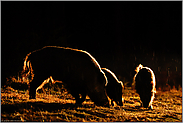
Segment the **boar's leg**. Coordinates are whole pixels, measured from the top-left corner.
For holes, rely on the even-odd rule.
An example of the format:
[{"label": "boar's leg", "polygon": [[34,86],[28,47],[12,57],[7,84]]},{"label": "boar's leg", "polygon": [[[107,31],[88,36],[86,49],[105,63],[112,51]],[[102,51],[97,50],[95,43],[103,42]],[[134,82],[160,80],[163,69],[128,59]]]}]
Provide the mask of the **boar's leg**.
[{"label": "boar's leg", "polygon": [[44,81],[45,77],[40,75],[36,75],[38,76],[35,76],[32,82],[30,82],[29,93],[29,99],[36,99],[36,90],[39,86],[39,84],[40,86],[43,81]]},{"label": "boar's leg", "polygon": [[30,84],[29,89],[29,99],[36,99],[36,90],[38,86],[37,85],[35,82],[36,81],[32,81]]}]

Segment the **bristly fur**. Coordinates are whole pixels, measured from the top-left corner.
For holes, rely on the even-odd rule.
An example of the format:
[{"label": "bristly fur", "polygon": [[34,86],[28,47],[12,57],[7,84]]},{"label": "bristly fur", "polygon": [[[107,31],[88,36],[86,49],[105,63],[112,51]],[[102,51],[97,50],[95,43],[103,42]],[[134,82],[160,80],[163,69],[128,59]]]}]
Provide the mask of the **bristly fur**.
[{"label": "bristly fur", "polygon": [[36,50],[33,51],[27,54],[25,58],[24,63],[22,74],[25,73],[27,74],[23,76],[27,76],[26,77],[30,75],[31,75],[31,79],[30,79],[31,81],[34,77],[34,75],[31,63],[32,62],[28,61],[28,57],[33,53],[41,50],[45,48],[51,47],[55,48],[59,48],[72,50],[81,52],[85,53],[91,58],[93,63],[94,63],[96,67],[98,67],[101,73],[103,73],[104,76],[106,80],[106,85],[108,82],[107,78],[105,74],[102,70],[99,64],[95,58],[89,53],[87,51],[76,49],[71,48],[67,47],[53,46],[44,46],[43,48]]},{"label": "bristly fur", "polygon": [[122,95],[122,90],[124,89],[123,82],[118,80],[118,79],[114,73],[110,70],[106,68],[102,68],[102,69],[105,73],[106,76],[108,80],[108,83],[106,83],[106,94],[108,98],[110,105],[118,105],[122,106],[124,101]]},{"label": "bristly fur", "polygon": [[[155,75],[153,71],[153,70],[148,67],[143,67],[143,65],[139,64],[138,68],[137,66],[135,70],[136,72],[136,73],[133,78],[133,81],[132,86],[136,88],[137,90],[136,86],[137,82],[136,84],[136,78],[138,74],[142,69],[146,69],[151,75],[151,83],[148,84],[152,84],[151,97],[151,99],[148,106],[151,108],[153,108],[152,105],[153,99],[154,101],[156,90],[156,86],[155,88],[156,84]],[[143,89],[142,87],[141,89]]]},{"label": "bristly fur", "polygon": [[[54,74],[53,77],[57,76],[56,79],[64,79],[64,81],[70,81],[65,83],[73,95],[78,96],[75,91],[77,91],[77,93],[82,93],[84,97],[87,92],[88,95],[88,93],[93,97],[89,97],[94,99],[99,105],[99,103],[103,103],[106,101],[107,97],[104,92],[105,92],[105,86],[108,82],[107,78],[105,74],[102,70],[99,64],[96,60],[91,54],[86,51],[71,48],[67,47],[51,46],[46,46],[42,48],[31,52],[26,55],[24,62],[23,71],[22,70],[23,76],[24,78],[29,77],[29,83],[30,87],[29,91],[29,95],[31,99],[35,99],[35,93],[36,91],[44,86],[44,83],[47,83],[49,80],[44,82],[44,76],[47,77],[52,74]],[[89,72],[81,73],[80,72],[80,70],[78,72],[74,71],[73,67],[67,67],[63,65],[66,60],[70,57],[71,60],[67,63],[70,65],[74,67],[75,63],[80,65],[80,58],[84,59],[89,66],[86,66],[93,68],[87,70],[92,70],[93,73],[95,73],[91,75],[94,76],[92,80],[90,78],[89,83],[90,84],[97,87],[92,87],[92,89],[88,91],[84,86],[86,85],[83,80],[84,76],[86,80],[88,76],[89,79],[90,75],[87,73]],[[73,86],[72,82],[77,81],[73,79],[77,77],[74,77],[71,82],[71,78],[70,79],[66,79],[67,77],[65,76],[69,76],[73,73],[76,72],[73,75],[77,76],[77,74],[80,76],[78,81],[82,81],[83,85],[82,86],[80,82],[77,86],[77,84],[73,87],[71,86]],[[56,55],[55,51],[57,51],[52,49],[62,49],[61,52],[61,56],[58,55],[58,56],[60,60],[63,55],[65,55],[66,59],[61,59],[64,60],[63,62],[57,63],[59,61],[54,59],[57,59],[57,55]],[[55,73],[51,73],[52,71],[52,66],[57,68],[56,67],[61,70],[64,74],[62,77]],[[100,93],[102,97],[92,95],[92,93]],[[75,61],[75,60],[72,54],[73,53],[77,57],[78,54],[79,58]],[[42,69],[45,69],[44,64],[49,64],[46,68],[47,72],[46,72]],[[59,64],[65,69],[61,69],[55,65]],[[83,88],[83,90],[81,89],[76,90],[72,88],[76,87],[76,86],[79,88]],[[70,52],[72,57],[68,56],[64,53],[62,53],[66,51],[70,56]],[[87,71],[85,66],[83,69],[81,66],[82,71],[81,72],[86,71]],[[51,64],[51,60],[48,59],[52,59],[53,58],[54,60],[53,65]],[[98,82],[99,85],[97,85],[90,81]],[[52,48],[51,53],[53,53],[54,51],[54,55],[51,55],[49,51]],[[75,67],[79,69],[81,68],[77,64]],[[44,54],[45,50],[48,55],[48,57]],[[56,82],[53,79],[52,83]],[[38,65],[42,65],[42,68]],[[86,76],[82,75],[86,73]],[[91,86],[87,86],[87,88],[91,87]],[[101,86],[100,89],[97,86]],[[80,102],[79,98],[77,102]],[[42,84],[39,82],[43,81]],[[46,63],[50,62],[50,64]],[[37,88],[35,91],[35,87]],[[40,67],[41,69],[38,68]],[[101,84],[104,83],[103,85]]]}]

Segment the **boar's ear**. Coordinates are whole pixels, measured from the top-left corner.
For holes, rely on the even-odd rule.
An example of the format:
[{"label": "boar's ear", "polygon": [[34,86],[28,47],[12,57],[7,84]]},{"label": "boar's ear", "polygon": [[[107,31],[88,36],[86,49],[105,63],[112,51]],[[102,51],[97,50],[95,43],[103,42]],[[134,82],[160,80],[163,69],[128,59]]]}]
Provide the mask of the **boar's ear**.
[{"label": "boar's ear", "polygon": [[117,81],[120,83],[121,83],[122,88],[124,89],[124,86],[122,81]]}]

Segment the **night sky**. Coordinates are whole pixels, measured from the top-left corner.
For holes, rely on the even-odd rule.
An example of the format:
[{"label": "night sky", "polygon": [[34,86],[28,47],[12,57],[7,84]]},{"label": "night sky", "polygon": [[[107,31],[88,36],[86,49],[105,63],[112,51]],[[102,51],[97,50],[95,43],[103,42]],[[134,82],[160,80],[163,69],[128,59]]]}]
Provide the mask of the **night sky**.
[{"label": "night sky", "polygon": [[164,70],[165,74],[169,70],[181,74],[182,42],[182,2],[180,1],[147,2],[141,1],[136,2],[128,1],[130,2],[124,1],[112,2],[108,1],[102,2],[63,2],[59,1],[55,2],[8,2],[2,1],[1,4],[1,68],[2,79],[17,74],[17,72],[21,70],[23,65],[23,60],[27,53],[40,48],[46,45],[55,45],[81,49],[89,52],[94,56],[102,67],[106,67],[113,71],[117,76],[125,82],[131,82],[135,73],[134,71],[138,64],[140,63],[153,69],[156,75],[162,76],[161,74]]}]

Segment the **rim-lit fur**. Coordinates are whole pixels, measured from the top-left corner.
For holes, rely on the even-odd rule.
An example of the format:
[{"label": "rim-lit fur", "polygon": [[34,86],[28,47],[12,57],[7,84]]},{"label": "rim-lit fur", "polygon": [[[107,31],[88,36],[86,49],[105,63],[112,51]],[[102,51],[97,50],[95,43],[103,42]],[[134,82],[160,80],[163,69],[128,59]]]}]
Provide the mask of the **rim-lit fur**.
[{"label": "rim-lit fur", "polygon": [[[29,53],[30,54],[27,54],[24,61],[23,72],[21,72],[25,75],[23,76],[26,77],[31,76],[31,80],[33,80],[34,76],[35,78],[34,73],[37,71],[33,71],[34,67],[34,64],[32,69],[31,61],[32,63],[30,55],[37,52],[38,51],[40,51],[46,48],[58,48],[71,50],[79,52],[81,52],[88,55],[90,57],[91,61],[92,62],[93,62],[95,66],[99,71],[101,74],[102,72],[105,82],[104,87],[106,83],[107,85],[108,81],[107,78],[105,74],[102,70],[99,64],[96,60],[91,54],[86,51],[75,49],[67,47],[51,46],[46,46],[42,48]],[[45,84],[49,82],[50,79],[51,79],[52,83],[53,83],[57,82],[51,78],[49,78],[46,80],[41,80],[44,81],[39,87],[38,86],[36,90],[36,91],[42,88]],[[30,86],[35,85],[37,86],[37,84],[31,84],[33,82],[29,81],[30,83],[28,83],[32,85]],[[107,96],[106,94],[106,98],[107,100]],[[31,93],[32,96],[33,93]],[[36,63],[35,61],[34,63]],[[32,90],[30,91],[32,92]]]},{"label": "rim-lit fur", "polygon": [[93,60],[92,61],[95,65],[100,71],[104,76],[106,81],[106,85],[108,82],[107,77],[106,77],[104,72],[102,70],[99,64],[95,58],[89,53],[87,51],[76,49],[71,48],[67,47],[53,46],[46,46],[42,48],[37,50],[33,51],[26,55],[26,57],[24,61],[23,72],[21,73],[24,73],[26,77],[30,75],[31,75],[31,81],[34,77],[34,75],[31,63],[32,62],[28,61],[28,57],[33,53],[41,50],[45,48],[51,47],[55,48],[59,48],[72,50],[81,52],[85,53],[89,56],[91,56],[89,57]]},{"label": "rim-lit fur", "polygon": [[124,86],[122,81],[119,81],[115,74],[110,70],[106,68],[102,68],[103,71],[106,71],[105,75],[106,75],[108,81],[105,86],[106,86],[106,94],[108,98],[110,105],[115,105],[113,106],[117,105],[121,105],[122,107],[123,103],[122,90],[123,88],[124,90]]},{"label": "rim-lit fur", "polygon": [[[139,71],[145,68],[147,70],[149,70],[147,71],[151,73],[151,81],[152,79],[151,83],[148,84],[152,84],[151,97],[151,99],[149,103],[148,107],[153,108],[152,105],[153,99],[154,101],[156,90],[156,86],[155,88],[156,84],[155,75],[153,71],[153,70],[148,67],[144,67],[143,65],[139,64],[138,68],[137,66],[135,70],[136,72],[136,73],[133,78],[133,81],[132,86],[135,87],[136,87],[136,76],[138,75]],[[143,89],[142,87],[141,89]]]}]

